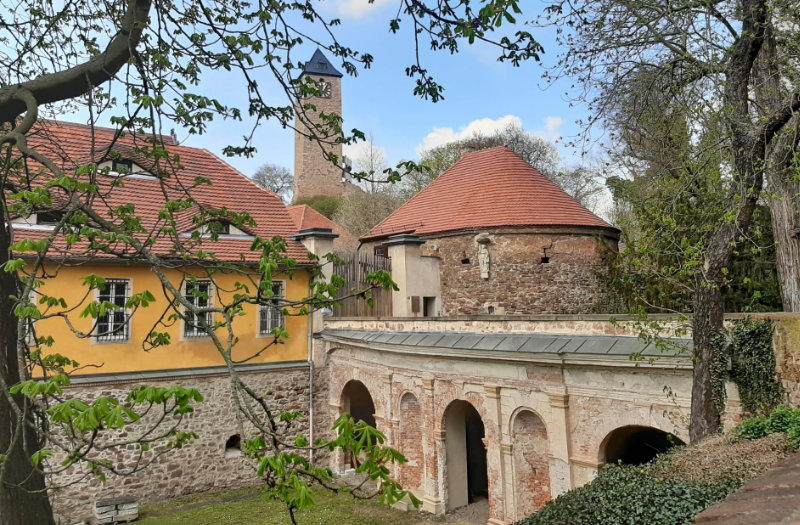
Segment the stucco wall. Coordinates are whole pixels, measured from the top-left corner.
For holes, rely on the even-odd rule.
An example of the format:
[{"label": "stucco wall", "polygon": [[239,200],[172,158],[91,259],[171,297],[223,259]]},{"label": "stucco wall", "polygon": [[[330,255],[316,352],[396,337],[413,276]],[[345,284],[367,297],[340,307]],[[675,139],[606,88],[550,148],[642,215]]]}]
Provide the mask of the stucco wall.
[{"label": "stucco wall", "polygon": [[[132,293],[151,292],[157,300],[147,307],[138,309],[132,316],[130,322],[130,337],[128,341],[101,343],[92,338],[79,339],[61,318],[39,320],[36,324],[37,337],[53,336],[55,343],[51,350],[75,360],[82,366],[93,366],[92,373],[111,373],[216,366],[223,365],[224,361],[210,339],[205,337],[183,338],[181,321],[168,319],[175,312],[168,309],[168,301],[157,278],[146,265],[93,264],[74,267],[60,267],[56,277],[46,280],[40,292],[55,297],[64,297],[71,312],[68,317],[74,328],[85,333],[91,331],[94,319],[79,315],[87,304],[95,299],[95,292],[87,293],[87,288],[81,285],[85,276],[93,274],[106,278],[129,279]],[[303,360],[307,359],[307,340],[308,322],[306,316],[286,316],[286,330],[292,336],[279,345],[273,345],[250,362],[258,363]],[[272,336],[259,336],[259,315],[257,305],[245,304],[242,316],[236,318],[233,324],[238,340],[233,353],[233,359],[241,360],[253,355],[272,341]],[[236,281],[249,285],[252,294],[253,286],[243,274],[218,272],[214,276],[217,291],[212,298],[213,305],[229,304],[236,292]],[[298,300],[308,295],[309,271],[299,270],[291,277],[280,275],[274,279],[284,282],[287,298]],[[171,344],[145,352],[142,343],[152,330],[170,333]],[[187,273],[167,269],[165,273],[175,287],[179,288]],[[203,278],[203,274],[188,268],[188,273]],[[53,315],[61,308],[51,308],[46,312]],[[218,335],[224,339],[226,331],[220,328]],[[155,324],[162,318],[165,324]]]},{"label": "stucco wall", "polygon": [[[378,428],[385,432],[391,444],[415,459],[411,465],[397,467],[395,473],[423,502],[423,509],[437,513],[449,507],[449,485],[448,443],[454,441],[446,423],[446,411],[453,401],[466,400],[478,411],[485,427],[489,485],[490,524],[512,523],[559,494],[590,481],[602,463],[605,439],[613,430],[628,426],[653,427],[687,441],[691,383],[691,363],[665,360],[637,365],[623,356],[585,365],[538,361],[532,356],[493,358],[491,352],[455,353],[406,353],[400,348],[373,348],[368,344],[352,345],[336,340],[326,342],[324,336],[316,341],[315,356],[330,369],[330,403],[333,414],[343,412],[342,391],[349,381],[361,381],[373,397]],[[578,335],[634,335],[631,325],[609,323],[609,316],[523,316],[440,319],[328,319],[327,328],[345,330],[498,333],[558,333]],[[730,391],[728,425],[738,414],[738,398],[734,387]],[[406,436],[410,425],[418,426],[419,438],[412,445]],[[419,413],[407,409],[410,397],[418,401]],[[419,483],[419,464],[424,475]]]}]

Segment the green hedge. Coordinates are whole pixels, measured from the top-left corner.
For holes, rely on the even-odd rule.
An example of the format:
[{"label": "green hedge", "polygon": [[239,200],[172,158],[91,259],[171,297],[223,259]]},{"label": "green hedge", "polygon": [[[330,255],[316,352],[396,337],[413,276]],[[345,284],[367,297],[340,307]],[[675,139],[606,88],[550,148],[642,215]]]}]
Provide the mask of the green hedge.
[{"label": "green hedge", "polygon": [[725,498],[738,487],[725,484],[692,483],[683,481],[668,481],[649,475],[647,466],[640,467],[617,465],[605,466],[591,483],[560,496],[536,513],[518,523],[518,525],[570,525],[574,524],[597,525],[622,525],[626,524],[673,525],[693,522],[695,516],[709,506]]}]

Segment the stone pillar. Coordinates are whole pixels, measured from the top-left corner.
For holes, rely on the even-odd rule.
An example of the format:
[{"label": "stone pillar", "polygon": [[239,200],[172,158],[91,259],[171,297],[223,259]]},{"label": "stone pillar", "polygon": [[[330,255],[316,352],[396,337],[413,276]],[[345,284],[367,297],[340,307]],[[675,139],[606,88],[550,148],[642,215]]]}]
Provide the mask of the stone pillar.
[{"label": "stone pillar", "polygon": [[483,423],[486,430],[485,443],[487,455],[487,465],[489,484],[489,525],[503,525],[505,521],[505,491],[503,461],[501,451],[502,427],[500,395],[501,388],[497,385],[489,384],[484,386],[486,401],[487,421]]},{"label": "stone pillar", "polygon": [[550,402],[552,421],[548,433],[548,437],[551,459],[551,494],[553,498],[573,488],[570,460],[571,438],[569,427],[569,395],[565,393],[548,394]]},{"label": "stone pillar", "polygon": [[502,463],[504,475],[504,490],[506,495],[504,508],[505,516],[514,516],[516,507],[516,495],[517,493],[514,475],[513,443],[504,443],[500,445]]},{"label": "stone pillar", "polygon": [[[395,441],[395,433],[396,427],[393,409],[393,403],[392,388],[393,374],[390,372],[383,376],[383,391],[385,411],[383,415],[385,428],[382,431],[386,437],[386,443],[391,447],[398,449],[398,445]],[[397,474],[397,464],[391,467],[395,477]]]},{"label": "stone pillar", "polygon": [[[331,469],[336,473],[342,474],[344,470],[345,460],[344,453],[339,449],[335,449],[331,455]],[[329,404],[328,402],[332,422],[339,418],[342,412],[342,405],[337,401],[329,399]]]},{"label": "stone pillar", "polygon": [[[320,258],[319,262],[322,266],[322,274],[325,281],[329,282],[333,274],[333,264],[327,262],[324,257],[333,251],[333,241],[340,236],[333,233],[331,229],[321,228],[302,229],[297,235],[292,236],[292,239],[301,242],[308,251]],[[314,311],[312,322],[314,332],[322,331],[324,318],[321,311]]]},{"label": "stone pillar", "polygon": [[442,497],[441,482],[443,478],[444,466],[440,460],[443,456],[441,452],[444,446],[445,435],[436,419],[434,392],[435,381],[433,377],[427,377],[422,379],[423,390],[419,400],[423,425],[421,431],[423,448],[423,481],[422,510],[436,515],[445,513]]},{"label": "stone pillar", "polygon": [[412,297],[409,289],[415,277],[415,271],[419,270],[420,246],[426,242],[415,235],[404,234],[392,236],[382,244],[388,248],[388,255],[391,260],[391,267],[392,279],[400,289],[392,294],[392,312],[394,317],[409,317],[416,316],[412,312]]},{"label": "stone pillar", "polygon": [[433,458],[436,467],[430,472],[435,473],[426,483],[432,487],[432,494],[429,498],[427,495],[423,501],[423,510],[436,515],[444,514],[446,509],[444,499],[448,489],[445,487],[446,473],[446,432],[442,429],[438,429],[433,432],[432,440]]}]

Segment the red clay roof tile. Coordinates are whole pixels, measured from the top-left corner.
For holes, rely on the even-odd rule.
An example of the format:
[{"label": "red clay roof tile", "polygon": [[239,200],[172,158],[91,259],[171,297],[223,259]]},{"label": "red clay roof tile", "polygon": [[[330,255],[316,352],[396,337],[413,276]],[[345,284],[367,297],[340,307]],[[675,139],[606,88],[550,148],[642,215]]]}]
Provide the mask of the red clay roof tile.
[{"label": "red clay roof tile", "polygon": [[[298,242],[290,239],[298,230],[283,203],[274,193],[259,186],[250,179],[206,150],[177,145],[168,137],[164,142],[171,157],[171,163],[174,168],[170,177],[162,181],[154,178],[124,177],[122,186],[112,186],[119,179],[109,175],[97,175],[98,183],[102,189],[104,198],[94,200],[93,207],[100,214],[107,213],[120,205],[131,204],[135,205],[135,213],[148,231],[157,231],[165,225],[159,215],[167,199],[186,198],[187,192],[201,206],[214,210],[226,209],[235,213],[249,213],[257,226],[244,228],[267,240],[279,235],[287,240],[287,255],[302,263],[308,263],[308,251]],[[70,173],[80,166],[99,161],[114,139],[115,130],[96,127],[92,136],[92,128],[80,124],[44,121],[38,124],[28,140],[29,145],[55,160],[61,168]],[[198,248],[215,253],[217,259],[232,262],[257,262],[261,253],[249,251],[253,239],[223,236],[216,242],[204,239]],[[147,145],[147,137],[125,134],[113,145],[112,150],[148,170],[153,170],[154,163],[143,156],[138,148]],[[151,249],[160,255],[169,256],[174,253],[175,237],[161,234]],[[176,215],[179,233],[192,229],[192,219],[197,213],[190,210]],[[18,240],[23,237],[40,238],[44,232],[15,227],[15,236]],[[208,179],[211,184],[197,184],[197,178]]]},{"label": "red clay roof tile", "polygon": [[376,240],[400,233],[426,235],[454,231],[494,227],[517,226],[577,226],[616,229],[581,205],[507,147],[497,147],[467,154],[437,179],[361,238],[362,241]]},{"label": "red clay roof tile", "polygon": [[296,224],[298,231],[307,229],[320,228],[331,229],[333,233],[340,236],[334,240],[334,250],[355,250],[358,246],[358,240],[343,227],[337,223],[329,219],[306,204],[290,206],[288,209],[290,215]]}]

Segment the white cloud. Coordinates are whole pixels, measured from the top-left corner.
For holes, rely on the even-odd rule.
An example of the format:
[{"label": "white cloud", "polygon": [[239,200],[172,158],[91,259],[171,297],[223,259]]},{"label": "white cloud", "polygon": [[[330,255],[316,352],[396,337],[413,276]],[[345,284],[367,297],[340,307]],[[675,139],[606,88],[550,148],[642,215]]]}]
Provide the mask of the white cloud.
[{"label": "white cloud", "polygon": [[559,141],[561,138],[560,129],[563,124],[563,119],[559,117],[554,117],[548,116],[546,120],[546,130],[547,134],[546,138],[553,141]]},{"label": "white cloud", "polygon": [[380,9],[386,5],[390,4],[394,0],[375,0],[371,3],[367,0],[335,0],[334,4],[339,15],[343,18],[348,18],[358,20],[370,13]]},{"label": "white cloud", "polygon": [[475,134],[490,135],[511,125],[523,126],[520,118],[512,115],[508,115],[497,119],[486,118],[473,121],[456,131],[452,128],[446,127],[440,128],[434,127],[434,131],[427,135],[423,141],[423,144],[416,148],[418,152],[470,137]]},{"label": "white cloud", "polygon": [[[462,127],[457,131],[449,127],[434,127],[433,131],[425,137],[422,144],[417,147],[418,152],[470,137],[475,134],[490,135],[511,125],[524,128],[521,118],[513,115],[508,115],[497,119],[487,118],[475,120]],[[553,142],[559,142],[561,138],[560,129],[563,124],[563,118],[547,116],[544,129],[528,130],[532,134]]]},{"label": "white cloud", "polygon": [[370,157],[369,152],[370,148],[373,148],[372,157],[374,159],[384,161],[387,157],[387,152],[385,148],[374,144],[368,140],[351,145],[343,145],[343,154],[355,164],[359,163],[363,159]]}]

